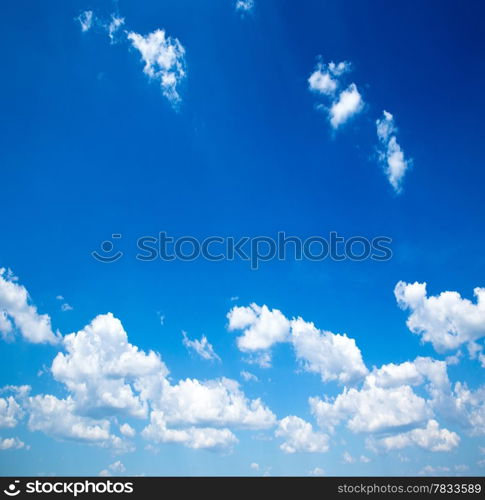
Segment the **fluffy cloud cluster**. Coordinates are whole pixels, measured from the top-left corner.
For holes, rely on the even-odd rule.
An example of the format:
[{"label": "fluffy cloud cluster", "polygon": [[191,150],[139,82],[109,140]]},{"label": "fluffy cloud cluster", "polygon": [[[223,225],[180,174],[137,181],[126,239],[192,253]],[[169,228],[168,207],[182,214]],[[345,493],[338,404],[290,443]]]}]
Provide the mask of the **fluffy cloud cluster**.
[{"label": "fluffy cloud cluster", "polygon": [[44,343],[57,344],[59,340],[59,336],[52,331],[51,322],[50,317],[46,314],[39,314],[36,307],[29,303],[29,296],[27,290],[21,285],[17,283],[17,278],[9,271],[0,267],[0,334],[7,339],[12,339],[17,330],[25,340],[34,343]]},{"label": "fluffy cloud cluster", "polygon": [[[447,372],[446,362],[419,357],[412,362],[408,361],[398,365],[391,363],[372,370],[365,379],[360,389],[346,389],[335,398],[310,398],[310,407],[320,427],[334,433],[336,426],[344,423],[349,430],[355,433],[363,433],[368,435],[367,444],[370,449],[379,450],[401,449],[408,446],[416,446],[432,451],[448,451],[458,446],[460,439],[456,433],[440,427],[437,421],[433,418],[437,412],[441,412],[446,416],[457,415],[457,400],[452,394]],[[468,429],[472,429],[480,419],[476,401],[477,397],[462,391],[464,401],[472,401],[473,410],[467,409],[461,412],[460,418],[463,424],[467,420]],[[430,397],[426,398],[417,394],[412,387],[424,385]]]},{"label": "fluffy cloud cluster", "polygon": [[287,416],[279,422],[278,427],[275,432],[275,436],[286,439],[280,447],[286,453],[304,452],[313,453],[323,453],[329,450],[329,438],[327,434],[314,431],[312,425],[299,417],[293,416]]},{"label": "fluffy cloud cluster", "polygon": [[394,292],[399,307],[411,311],[406,325],[414,333],[420,335],[424,342],[430,342],[438,353],[458,348],[464,344],[472,344],[479,339],[485,336],[485,288],[475,288],[474,293],[477,299],[476,305],[467,299],[462,298],[459,293],[451,291],[442,292],[437,296],[427,296],[426,283],[417,283],[409,284],[401,281],[396,286]]},{"label": "fluffy cloud cluster", "polygon": [[349,383],[364,377],[367,373],[367,369],[362,359],[362,355],[354,340],[346,335],[337,334],[327,331],[318,330],[313,323],[306,322],[301,318],[289,320],[277,309],[270,310],[266,305],[260,306],[253,304],[248,307],[234,307],[228,314],[229,323],[228,327],[229,331],[242,330],[242,335],[237,338],[237,345],[242,352],[258,353],[259,359],[263,359],[263,366],[267,365],[270,354],[269,350],[276,344],[286,342],[292,345],[297,359],[305,371],[318,373],[323,381],[337,380],[342,383]]},{"label": "fluffy cloud cluster", "polygon": [[26,446],[24,442],[19,439],[15,437],[14,438],[10,438],[0,439],[0,450],[19,449],[25,448]]},{"label": "fluffy cloud cluster", "polygon": [[166,35],[164,30],[158,29],[144,36],[132,31],[126,35],[134,47],[139,51],[144,64],[144,72],[151,79],[158,81],[162,89],[164,96],[174,105],[180,101],[180,96],[178,91],[178,87],[186,75],[185,50],[179,40]]},{"label": "fluffy cloud cluster", "polygon": [[355,83],[351,83],[341,91],[342,83],[342,76],[351,70],[351,64],[345,61],[337,64],[333,62],[326,64],[319,62],[314,71],[308,79],[309,89],[324,98],[325,104],[320,107],[326,111],[332,127],[337,129],[355,115],[362,111],[364,107],[363,99]]},{"label": "fluffy cloud cluster", "polygon": [[376,120],[377,134],[381,147],[379,154],[379,158],[384,167],[384,170],[389,181],[392,186],[397,193],[401,192],[401,187],[404,176],[411,163],[410,161],[405,159],[404,153],[397,141],[396,135],[397,131],[394,121],[393,115],[387,111],[383,111],[383,117]]},{"label": "fluffy cloud cluster", "polygon": [[193,351],[203,359],[210,361],[221,361],[220,357],[216,353],[213,347],[210,343],[205,335],[202,336],[200,340],[196,339],[192,340],[187,336],[186,332],[182,332],[183,334],[183,344],[189,351]]}]

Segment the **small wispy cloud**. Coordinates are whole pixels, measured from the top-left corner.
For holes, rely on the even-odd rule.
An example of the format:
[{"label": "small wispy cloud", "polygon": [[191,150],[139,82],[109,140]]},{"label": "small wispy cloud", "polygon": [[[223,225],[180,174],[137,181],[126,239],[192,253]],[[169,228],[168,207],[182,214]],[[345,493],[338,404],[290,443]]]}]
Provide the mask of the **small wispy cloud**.
[{"label": "small wispy cloud", "polygon": [[62,295],[58,295],[57,297],[56,295],[56,300],[63,302],[61,305],[61,309],[64,313],[65,312],[73,310],[73,308],[70,304],[66,302],[64,297]]},{"label": "small wispy cloud", "polygon": [[253,10],[255,5],[255,1],[253,0],[236,0],[235,3],[235,9],[238,11],[245,12],[249,12]]},{"label": "small wispy cloud", "polygon": [[394,118],[392,114],[384,110],[382,118],[376,120],[377,135],[381,145],[379,152],[379,159],[384,168],[385,173],[389,181],[396,193],[400,193],[402,189],[402,182],[406,172],[412,163],[411,159],[406,161],[404,153],[396,139],[397,129],[395,125]]},{"label": "small wispy cloud", "polygon": [[205,335],[202,336],[200,340],[196,339],[192,340],[188,337],[186,332],[184,331],[182,332],[183,338],[183,344],[189,351],[193,351],[197,354],[203,359],[211,361],[217,361],[221,362],[220,358],[215,352],[213,346],[209,342]]},{"label": "small wispy cloud", "polygon": [[116,34],[124,24],[125,22],[124,18],[118,16],[114,14],[112,14],[110,23],[107,26],[108,35],[111,41],[111,43],[115,43],[115,36]]},{"label": "small wispy cloud", "polygon": [[83,12],[76,18],[79,22],[80,23],[82,32],[86,32],[90,30],[93,25],[94,18],[94,14],[92,10],[88,10]]}]

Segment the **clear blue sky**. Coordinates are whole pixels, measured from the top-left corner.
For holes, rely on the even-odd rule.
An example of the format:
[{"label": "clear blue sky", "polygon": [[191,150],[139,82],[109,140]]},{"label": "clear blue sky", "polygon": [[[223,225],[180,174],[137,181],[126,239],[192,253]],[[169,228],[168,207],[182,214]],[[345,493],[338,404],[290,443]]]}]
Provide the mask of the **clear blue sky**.
[{"label": "clear blue sky", "polygon": [[[11,306],[0,305],[18,333],[0,344],[0,386],[32,386],[28,396],[5,390],[21,408],[15,426],[0,427],[0,439],[18,438],[25,446],[0,450],[0,474],[97,474],[119,460],[130,475],[244,474],[304,475],[321,470],[330,475],[418,474],[430,466],[437,472],[484,474],[485,394],[480,350],[485,332],[485,313],[475,304],[474,287],[485,287],[484,180],[485,43],[483,37],[484,6],[480,1],[366,2],[256,0],[247,12],[230,0],[196,1],[176,0],[136,2],[30,1],[4,2],[1,20],[0,149],[2,229],[0,267],[10,268],[27,291],[39,314],[49,314],[53,329],[64,335],[81,330],[100,314],[111,313],[121,321],[131,344],[160,354],[174,387],[182,380],[236,379],[247,400],[260,399],[275,418],[272,426],[248,429],[239,423],[205,421],[201,428],[229,429],[240,441],[223,450],[195,449],[190,443],[154,442],[142,435],[154,406],[149,402],[145,417],[123,416],[106,406],[93,413],[61,376],[51,373],[52,361],[66,345],[33,343],[22,332]],[[441,361],[461,351],[458,363],[447,362],[450,407],[467,398],[464,413],[439,407],[426,390],[427,382],[402,384],[425,402],[425,419],[373,432],[354,428],[348,408],[333,432],[312,412],[309,397],[334,398],[348,387],[365,392],[365,379],[343,384],[312,372],[287,341],[273,346],[271,368],[249,364],[237,341],[245,328],[228,331],[228,311],[254,303],[279,310],[290,320],[300,316],[320,329],[353,337],[368,370],[425,357]],[[390,236],[394,255],[389,262],[297,262],[293,259],[263,263],[257,272],[241,261],[141,262],[135,259],[137,238],[161,231],[177,236],[275,236],[278,231],[302,237],[338,232],[344,236]],[[120,435],[117,424],[129,423],[137,435],[124,437],[135,450],[119,455],[112,446],[34,428],[32,398],[45,395],[74,402],[73,417],[108,421],[113,435]],[[142,54],[127,36],[131,32],[144,37],[158,29],[182,45],[186,76],[177,84],[178,104],[165,97],[159,81],[143,72]],[[322,63],[349,61],[352,70],[342,76],[341,90],[355,82],[365,105],[335,131],[324,108],[328,96],[310,90],[308,81],[320,55]],[[380,159],[376,123],[385,109],[392,113],[397,127],[396,137],[409,165],[398,194],[389,183]],[[413,335],[406,323],[414,309],[399,308],[393,291],[398,281],[427,283],[428,298],[450,290],[462,295],[455,304],[422,302],[416,310],[419,333]],[[309,441],[329,440],[318,452],[299,442],[294,453],[284,452],[281,419],[294,415],[313,425]],[[415,430],[423,430],[431,419],[453,434],[445,452],[418,445]],[[125,254],[118,262],[103,265],[89,255],[115,232],[123,235],[116,245]],[[193,340],[205,335],[221,361],[204,359],[183,343],[182,330]],[[448,328],[466,339],[446,352],[420,337],[445,334]],[[403,434],[410,444],[401,449],[384,447],[383,440]],[[106,30],[112,14],[125,20],[111,41]],[[88,10],[94,12],[91,26],[83,32],[78,17]],[[244,381],[240,371],[252,372],[259,380]],[[173,426],[183,432],[189,424],[182,418]],[[467,383],[468,397],[454,385]],[[475,324],[465,324],[473,311]]]}]

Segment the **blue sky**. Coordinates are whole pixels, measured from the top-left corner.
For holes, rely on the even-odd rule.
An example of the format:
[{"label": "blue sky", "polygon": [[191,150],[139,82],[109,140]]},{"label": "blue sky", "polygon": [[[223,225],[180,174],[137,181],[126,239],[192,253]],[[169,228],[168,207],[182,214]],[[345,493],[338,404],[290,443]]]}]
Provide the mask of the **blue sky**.
[{"label": "blue sky", "polygon": [[[238,475],[483,474],[485,463],[485,389],[483,385],[485,318],[484,288],[483,123],[485,71],[481,2],[365,2],[256,0],[238,5],[235,0],[142,2],[34,2],[6,2],[1,20],[3,73],[0,83],[2,131],[0,135],[2,238],[0,248],[0,333],[0,473],[16,475],[57,474]],[[336,231],[343,236],[391,237],[393,256],[388,262],[270,261],[254,272],[245,261],[143,262],[136,259],[136,238],[161,231],[177,236],[275,236],[279,230],[302,238]],[[97,262],[90,254],[115,233],[123,234],[115,243],[124,256],[110,265]],[[271,368],[253,363],[271,355]]]}]

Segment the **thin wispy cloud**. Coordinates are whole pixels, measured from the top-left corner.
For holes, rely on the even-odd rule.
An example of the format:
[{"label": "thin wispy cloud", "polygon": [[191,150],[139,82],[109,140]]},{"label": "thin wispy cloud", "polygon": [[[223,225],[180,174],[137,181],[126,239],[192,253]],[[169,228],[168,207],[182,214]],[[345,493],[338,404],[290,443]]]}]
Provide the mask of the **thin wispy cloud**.
[{"label": "thin wispy cloud", "polygon": [[411,164],[411,161],[406,159],[403,151],[397,141],[397,128],[396,128],[393,115],[387,111],[383,111],[383,117],[376,121],[377,135],[381,146],[379,150],[379,159],[384,169],[386,175],[389,181],[396,193],[400,193],[402,189],[402,183],[405,175]]},{"label": "thin wispy cloud", "polygon": [[183,336],[183,345],[190,351],[195,353],[203,359],[210,361],[221,361],[220,357],[216,354],[213,347],[210,343],[204,334],[199,341],[199,339],[190,340],[186,332],[182,332]]}]

